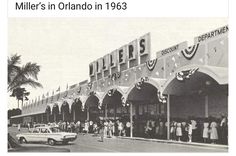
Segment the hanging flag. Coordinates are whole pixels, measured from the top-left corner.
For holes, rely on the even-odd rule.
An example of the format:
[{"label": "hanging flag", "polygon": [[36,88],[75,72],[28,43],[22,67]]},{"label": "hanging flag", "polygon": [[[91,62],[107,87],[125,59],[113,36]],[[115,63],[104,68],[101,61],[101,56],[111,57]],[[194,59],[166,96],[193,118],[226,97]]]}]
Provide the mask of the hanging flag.
[{"label": "hanging flag", "polygon": [[60,85],[59,87],[56,91],[56,92],[60,92]]},{"label": "hanging flag", "polygon": [[60,97],[60,93],[59,91],[57,98],[58,101]]},{"label": "hanging flag", "polygon": [[46,105],[48,102],[48,98],[50,97],[47,97],[46,100]]},{"label": "hanging flag", "polygon": [[76,84],[72,85],[68,88],[71,89],[72,89],[76,87],[78,85]]},{"label": "hanging flag", "polygon": [[40,96],[38,96],[38,106],[40,103]]},{"label": "hanging flag", "polygon": [[66,90],[68,90],[68,84],[67,82]]},{"label": "hanging flag", "polygon": [[46,96],[48,97],[49,96],[49,92],[47,92]]},{"label": "hanging flag", "polygon": [[42,96],[42,105],[45,98],[44,93]]}]

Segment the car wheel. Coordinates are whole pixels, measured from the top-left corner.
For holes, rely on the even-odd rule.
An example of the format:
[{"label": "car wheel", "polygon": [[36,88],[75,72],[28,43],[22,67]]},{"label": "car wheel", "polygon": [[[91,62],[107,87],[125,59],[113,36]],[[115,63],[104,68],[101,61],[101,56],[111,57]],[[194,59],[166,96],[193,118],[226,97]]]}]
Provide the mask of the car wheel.
[{"label": "car wheel", "polygon": [[19,142],[20,144],[27,143],[26,139],[23,137],[22,136],[19,140]]},{"label": "car wheel", "polygon": [[48,144],[52,146],[55,145],[55,141],[53,139],[49,139],[48,142]]}]

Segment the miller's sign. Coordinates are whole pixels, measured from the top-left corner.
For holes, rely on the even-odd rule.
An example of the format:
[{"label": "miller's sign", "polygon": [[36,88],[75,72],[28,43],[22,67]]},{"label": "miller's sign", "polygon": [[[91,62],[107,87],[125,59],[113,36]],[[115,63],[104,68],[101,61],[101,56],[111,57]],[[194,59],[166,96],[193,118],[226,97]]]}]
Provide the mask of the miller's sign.
[{"label": "miller's sign", "polygon": [[[150,56],[150,33],[148,33],[143,36],[129,43],[98,59],[89,64],[89,76],[92,77],[96,77],[96,79],[100,79],[95,75],[109,71],[109,75],[113,73],[110,71],[117,68],[117,72],[119,72],[127,69],[128,68],[136,66],[141,63],[142,63],[141,59],[146,61],[149,60]],[[103,74],[103,78],[104,76],[106,74]]]}]

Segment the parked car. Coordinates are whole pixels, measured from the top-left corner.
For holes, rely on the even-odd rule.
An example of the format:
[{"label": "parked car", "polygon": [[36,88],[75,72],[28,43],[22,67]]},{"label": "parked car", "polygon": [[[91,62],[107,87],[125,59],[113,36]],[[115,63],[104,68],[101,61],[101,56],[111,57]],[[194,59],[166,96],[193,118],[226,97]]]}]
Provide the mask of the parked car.
[{"label": "parked car", "polygon": [[69,144],[68,143],[69,141],[73,141],[76,140],[77,136],[77,134],[75,133],[62,132],[58,127],[50,127],[47,126],[43,127],[38,127],[31,129],[31,131],[27,133],[21,133],[16,135],[16,136],[20,143],[35,142],[42,142],[47,143],[50,145],[54,145],[57,143]]},{"label": "parked car", "polygon": [[25,146],[27,147],[20,145],[8,132],[8,152],[70,152],[70,150],[66,148],[59,148],[44,146]]},{"label": "parked car", "polygon": [[34,123],[33,128],[41,127],[45,127],[49,125],[46,124],[35,124]]}]

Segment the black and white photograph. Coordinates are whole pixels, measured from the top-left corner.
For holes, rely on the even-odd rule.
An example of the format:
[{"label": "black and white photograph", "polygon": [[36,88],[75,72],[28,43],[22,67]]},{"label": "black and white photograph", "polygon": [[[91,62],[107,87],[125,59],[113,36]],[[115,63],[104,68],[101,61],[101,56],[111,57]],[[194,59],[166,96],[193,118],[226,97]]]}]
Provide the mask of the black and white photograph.
[{"label": "black and white photograph", "polygon": [[229,31],[228,18],[220,17],[195,17],[191,18],[177,17],[160,17],[104,18],[100,17],[84,18],[34,18],[12,18],[8,18],[7,89],[8,152],[135,152],[158,153],[193,152],[228,153],[228,37]]}]

